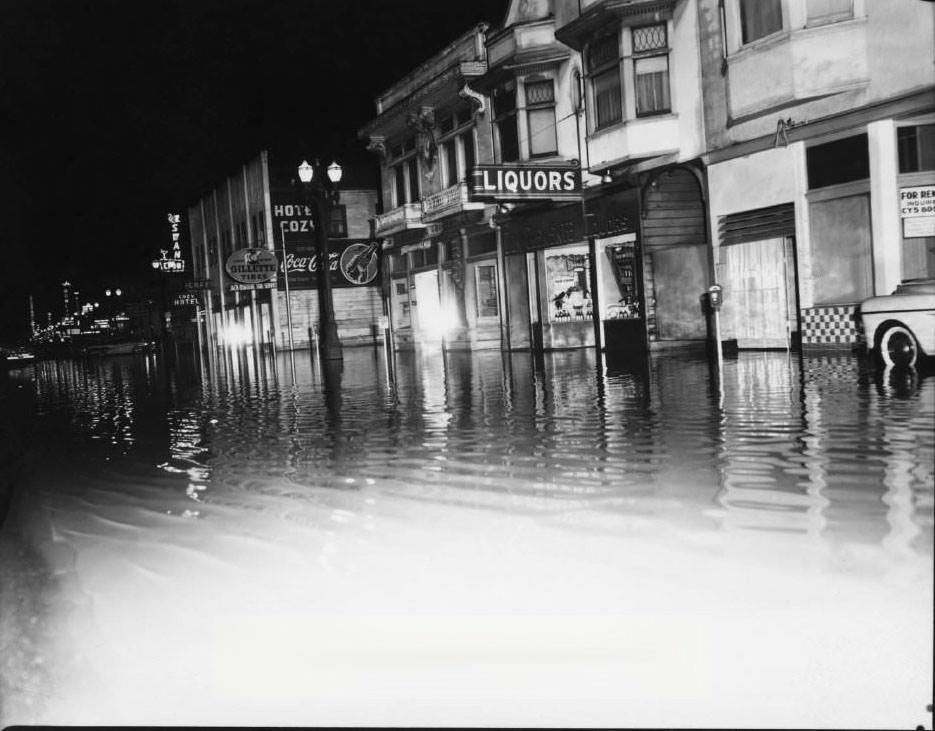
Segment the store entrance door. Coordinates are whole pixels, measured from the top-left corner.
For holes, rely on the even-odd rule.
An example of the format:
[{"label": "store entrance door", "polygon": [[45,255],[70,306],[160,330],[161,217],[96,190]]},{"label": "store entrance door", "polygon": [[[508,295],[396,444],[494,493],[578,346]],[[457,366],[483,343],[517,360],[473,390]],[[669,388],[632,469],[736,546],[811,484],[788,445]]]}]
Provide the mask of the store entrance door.
[{"label": "store entrance door", "polygon": [[795,278],[791,237],[780,237],[721,246],[720,252],[723,305],[721,311],[721,330],[723,339],[736,339],[738,348],[757,349],[786,349],[792,346],[792,332],[797,329],[795,315]]},{"label": "store entrance door", "polygon": [[439,291],[438,270],[419,272],[413,275],[415,291],[415,298],[413,302],[415,339],[418,344],[435,345],[440,344],[443,338],[446,324],[441,306]]}]

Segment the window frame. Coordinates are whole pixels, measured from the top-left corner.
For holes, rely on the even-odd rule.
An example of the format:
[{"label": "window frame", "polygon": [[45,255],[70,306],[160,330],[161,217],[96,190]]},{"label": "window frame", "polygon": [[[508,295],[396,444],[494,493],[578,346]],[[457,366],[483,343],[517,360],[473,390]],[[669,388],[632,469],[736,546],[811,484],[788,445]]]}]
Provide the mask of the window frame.
[{"label": "window frame", "polygon": [[327,234],[329,238],[348,238],[347,217],[347,207],[343,204],[339,203],[334,205],[330,208]]},{"label": "window frame", "polygon": [[[523,91],[524,95],[528,154],[530,159],[554,157],[558,154],[558,143],[556,101],[556,80],[550,76],[537,76],[523,78]],[[550,127],[552,132],[552,149],[534,152],[533,129],[530,119],[530,114],[538,114],[543,112],[550,113],[551,117]],[[530,102],[530,87],[542,86],[544,88],[547,83],[551,91],[551,98],[544,101]]]},{"label": "window frame", "polygon": [[[500,314],[499,291],[497,266],[496,262],[485,262],[474,264],[475,304],[475,312],[478,320],[489,320],[499,318]],[[492,285],[493,291],[493,300],[487,300],[482,304],[480,295],[481,289],[481,269],[490,269],[493,277],[489,280]],[[493,314],[488,311],[483,311],[482,307],[487,308],[492,303]]]},{"label": "window frame", "polygon": [[417,203],[421,200],[421,185],[419,179],[419,166],[415,148],[415,137],[410,135],[391,147],[391,158],[387,166],[392,175],[392,184],[391,189],[393,196],[394,204],[393,208],[399,208],[406,204]]},{"label": "window frame", "polygon": [[[743,48],[769,38],[785,31],[787,26],[787,12],[783,0],[735,0],[737,27],[738,29],[737,38],[739,42],[739,48]],[[747,38],[747,25],[745,21],[745,7],[748,7],[746,2],[755,3],[757,7],[763,7],[766,2],[774,3],[778,6],[779,18],[779,27],[752,38]]]},{"label": "window frame", "polygon": [[[588,44],[584,55],[587,66],[586,78],[588,83],[588,92],[595,111],[592,123],[594,132],[606,129],[622,122],[625,118],[625,107],[626,101],[624,90],[622,67],[623,55],[621,48],[621,34],[619,28],[615,28],[613,33],[596,39]],[[611,107],[616,110],[616,115],[604,120],[601,119],[599,97],[597,90],[597,79],[613,75],[616,83],[610,85],[608,89],[615,88],[617,92],[617,103]],[[615,53],[595,62],[592,53],[602,43],[609,43],[612,39],[615,43]]]},{"label": "window frame", "polygon": [[[511,79],[493,90],[491,106],[493,113],[493,125],[495,133],[497,152],[501,163],[517,162],[521,161],[521,145],[518,122],[519,114],[519,86],[516,79]],[[506,126],[510,128],[510,140],[515,146],[515,157],[508,158],[504,155],[503,130]],[[512,106],[498,108],[497,98],[500,91],[512,91]]]},{"label": "window frame", "polygon": [[[668,24],[665,20],[661,22],[629,27],[630,34],[633,87],[634,113],[636,118],[644,118],[672,113],[671,75],[670,60],[671,49]],[[665,58],[665,97],[666,103],[664,108],[654,108],[649,111],[641,111],[637,67],[641,60]],[[635,35],[638,31],[657,27],[662,29],[664,43],[662,46],[636,51]]]},{"label": "window frame", "polygon": [[[475,126],[473,113],[467,105],[452,108],[440,118],[440,128],[445,130],[439,139],[439,147],[444,151],[441,156],[445,183],[445,187],[451,187],[467,180],[476,159],[474,144],[474,130]],[[465,137],[470,134],[470,153]]]}]

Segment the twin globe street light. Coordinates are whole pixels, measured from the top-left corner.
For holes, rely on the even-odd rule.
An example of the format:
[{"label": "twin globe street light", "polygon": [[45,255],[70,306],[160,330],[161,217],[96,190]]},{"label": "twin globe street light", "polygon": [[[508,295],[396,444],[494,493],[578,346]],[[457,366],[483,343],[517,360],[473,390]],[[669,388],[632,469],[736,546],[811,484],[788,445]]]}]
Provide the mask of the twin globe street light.
[{"label": "twin globe street light", "polygon": [[326,169],[327,179],[322,175],[320,162],[316,159],[312,165],[304,159],[298,168],[298,175],[304,197],[314,211],[316,250],[318,261],[317,271],[320,319],[319,334],[319,354],[323,360],[338,361],[343,359],[342,346],[338,336],[334,313],[333,300],[330,276],[330,258],[327,226],[330,219],[331,208],[339,202],[340,194],[336,186],[342,178],[343,170],[339,163],[333,162]]}]

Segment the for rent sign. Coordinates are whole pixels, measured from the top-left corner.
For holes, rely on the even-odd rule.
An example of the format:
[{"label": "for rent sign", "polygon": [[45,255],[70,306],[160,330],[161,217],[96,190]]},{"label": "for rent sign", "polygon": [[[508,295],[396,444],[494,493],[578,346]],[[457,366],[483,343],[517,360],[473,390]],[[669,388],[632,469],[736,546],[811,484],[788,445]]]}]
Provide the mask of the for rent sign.
[{"label": "for rent sign", "polygon": [[476,165],[474,169],[472,195],[473,199],[501,201],[543,200],[579,200],[582,190],[580,168],[575,164],[553,165],[513,164],[509,165]]}]

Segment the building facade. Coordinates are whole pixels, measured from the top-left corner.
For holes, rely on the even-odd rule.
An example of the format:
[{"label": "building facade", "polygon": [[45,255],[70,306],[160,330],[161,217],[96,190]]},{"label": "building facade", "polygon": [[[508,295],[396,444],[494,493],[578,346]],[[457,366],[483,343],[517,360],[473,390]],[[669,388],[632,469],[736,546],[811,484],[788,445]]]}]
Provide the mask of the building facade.
[{"label": "building facade", "polygon": [[583,0],[558,0],[556,6],[557,38],[576,51],[584,151],[582,166],[598,180],[583,191],[590,233],[595,240],[599,316],[603,348],[609,351],[635,352],[641,349],[703,345],[708,333],[702,298],[713,276],[707,229],[707,176],[703,156],[705,149],[697,3],[693,0]]},{"label": "building facade", "polygon": [[501,347],[501,299],[502,277],[497,257],[496,238],[490,224],[493,206],[470,199],[468,177],[476,164],[489,161],[492,155],[489,101],[468,85],[486,70],[486,25],[481,24],[462,35],[377,97],[376,116],[357,133],[379,158],[382,187],[383,211],[374,217],[374,234],[383,239],[384,289],[394,346],[404,350],[419,345],[458,349]]},{"label": "building facade", "polygon": [[385,237],[385,292],[397,347],[422,343],[535,350],[597,346],[606,351],[634,352],[706,344],[714,335],[708,291],[722,286],[721,337],[743,348],[855,347],[861,339],[856,312],[862,299],[891,291],[900,281],[935,274],[935,107],[935,4],[915,0],[512,0],[500,25],[473,29],[377,97],[377,116],[359,133],[380,156],[384,211],[375,217],[376,234]]},{"label": "building facade", "polygon": [[935,5],[918,0],[699,0],[706,142],[710,198],[710,233],[719,283],[724,287],[722,323],[724,337],[735,339],[741,347],[854,347],[861,337],[855,312],[863,298],[891,292],[901,280],[935,275],[935,215],[914,203],[935,194],[935,46]]},{"label": "building facade", "polygon": [[[316,340],[319,316],[315,238],[316,222],[296,180],[298,162],[272,161],[265,150],[219,184],[188,209],[193,277],[200,290],[203,341],[213,347],[250,345],[275,348],[309,347]],[[366,185],[366,176],[349,169],[340,183],[340,202],[331,209],[331,220],[327,222],[330,253],[329,267],[339,338],[348,345],[376,342],[383,310],[379,290],[379,251],[370,234],[370,221],[376,209],[377,190]],[[255,287],[239,281],[229,262],[246,249],[266,250],[275,254],[277,273]]]}]

